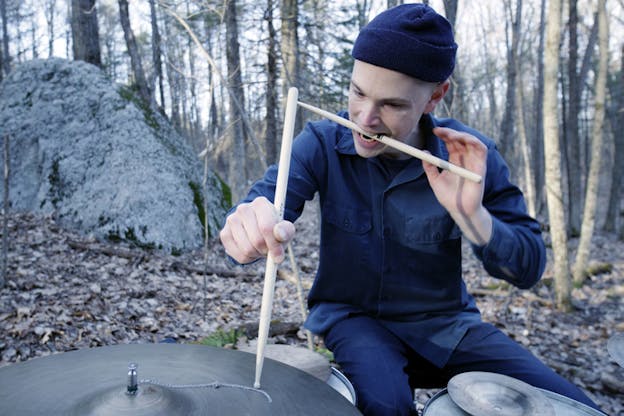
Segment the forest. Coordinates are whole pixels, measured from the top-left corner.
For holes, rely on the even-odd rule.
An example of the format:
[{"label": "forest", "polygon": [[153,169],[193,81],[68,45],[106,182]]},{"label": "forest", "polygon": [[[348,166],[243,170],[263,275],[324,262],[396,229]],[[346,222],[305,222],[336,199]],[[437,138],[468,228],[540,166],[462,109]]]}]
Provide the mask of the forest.
[{"label": "forest", "polygon": [[[234,200],[278,158],[284,96],[291,85],[300,88],[300,100],[332,112],[345,108],[351,65],[350,49],[358,31],[378,11],[398,1],[267,1],[261,5],[244,1],[145,1],[141,2],[80,0],[35,2],[2,0],[2,73],[6,76],[13,66],[29,59],[56,56],[87,61],[102,68],[111,79],[131,86],[147,104],[162,111],[199,153],[205,148],[211,163],[231,187]],[[553,1],[539,0],[467,1],[447,0],[430,3],[454,24],[459,51],[450,91],[436,111],[438,117],[451,116],[493,138],[510,166],[512,177],[525,193],[530,212],[551,231],[559,307],[568,308],[573,281],[578,285],[585,275],[591,238],[596,229],[624,237],[623,185],[617,178],[622,177],[623,134],[624,80],[623,0],[594,1],[586,0]],[[569,258],[569,238],[581,237],[577,256]],[[299,110],[295,130],[314,115]]]},{"label": "forest", "polygon": [[[591,346],[582,347],[582,385],[602,398],[605,408],[620,412],[624,381],[619,380],[614,388],[598,387],[601,375],[610,374],[603,346],[596,344],[608,335],[599,324],[603,311],[609,315],[602,324],[622,329],[621,287],[606,287],[622,281],[620,247],[624,247],[624,132],[624,0],[430,0],[426,2],[452,22],[459,50],[449,92],[435,111],[436,117],[452,117],[492,138],[508,164],[514,181],[523,191],[530,214],[540,221],[549,251],[548,271],[554,295],[552,302],[540,298],[543,285],[514,302],[496,286],[497,299],[482,301],[493,308],[483,310],[490,319],[507,319],[507,324],[522,333],[522,319],[536,323],[539,340],[550,338],[545,317],[530,311],[537,304],[562,314],[563,338],[577,334],[584,315],[565,314],[579,309],[578,303],[594,297],[597,305],[582,310],[591,316],[590,335],[579,335],[582,339],[596,338]],[[0,0],[0,86],[19,65],[35,59],[60,58],[87,62],[100,68],[109,80],[129,87],[144,106],[162,114],[197,154],[229,187],[234,203],[269,165],[278,163],[287,89],[297,86],[300,101],[334,113],[345,109],[353,61],[350,52],[359,30],[379,12],[403,0],[173,0]],[[184,261],[115,252],[123,267],[156,262],[152,270],[178,272]],[[569,375],[575,374],[574,365],[553,356],[557,341],[553,339],[536,348]],[[204,329],[236,321],[227,301],[212,314]],[[4,362],[35,355],[30,349],[24,352],[0,340]],[[305,257],[312,244],[307,240],[297,249],[305,271],[314,271],[316,257]],[[31,266],[52,269],[66,261],[61,242],[48,249],[54,265]],[[73,235],[68,241],[83,250],[107,251],[96,243]],[[319,117],[301,108],[296,114],[295,131]],[[191,314],[202,307],[196,300],[184,298],[184,322],[191,322]],[[197,266],[194,291],[206,290],[206,278]],[[129,313],[120,302],[107,305],[109,316]],[[0,311],[0,320],[19,320],[29,313]],[[258,304],[258,299],[248,299],[256,288],[249,288],[240,304]],[[98,269],[106,276],[109,259],[97,257]],[[0,289],[6,284],[6,239]],[[87,287],[85,297],[103,292],[99,285]],[[490,295],[489,279],[474,291]],[[133,328],[116,338],[134,341]],[[163,292],[175,304],[176,287]],[[53,236],[58,232],[55,224],[42,226]],[[28,246],[22,235],[14,240],[16,247]],[[189,324],[188,338],[198,337],[196,328]],[[600,351],[600,365],[591,362],[594,351]],[[603,281],[594,277],[603,271],[612,277]],[[114,343],[114,336],[91,343]],[[46,342],[55,332],[42,329]],[[29,234],[37,231],[27,216]],[[30,335],[39,349],[46,344]],[[497,307],[505,310],[505,317],[496,316]],[[592,270],[598,260],[604,271]],[[224,283],[211,282],[220,292]],[[16,322],[10,334],[21,332]],[[30,258],[16,249],[14,256]],[[524,335],[518,341],[532,344]],[[85,346],[77,341],[70,348]],[[593,366],[600,375],[590,375]],[[84,261],[82,251],[76,264]],[[466,274],[476,273],[471,265]],[[525,300],[529,307],[518,306]]]},{"label": "forest", "polygon": [[[352,66],[351,48],[359,30],[381,10],[404,2],[400,0],[229,0],[223,1],[207,0],[0,0],[0,84],[18,65],[34,59],[60,58],[84,61],[100,68],[110,80],[130,87],[143,104],[165,116],[190,145],[227,184],[235,202],[268,166],[278,162],[285,100],[289,87],[298,87],[300,100],[333,113],[345,109]],[[524,193],[530,214],[538,219],[548,236],[556,309],[563,312],[574,310],[573,292],[588,280],[596,236],[608,236],[609,241],[624,242],[624,144],[624,0],[425,0],[452,23],[459,48],[450,91],[435,111],[436,117],[453,117],[493,138],[509,166],[513,178]],[[299,131],[306,122],[319,117],[301,109],[297,114],[295,130]]]}]

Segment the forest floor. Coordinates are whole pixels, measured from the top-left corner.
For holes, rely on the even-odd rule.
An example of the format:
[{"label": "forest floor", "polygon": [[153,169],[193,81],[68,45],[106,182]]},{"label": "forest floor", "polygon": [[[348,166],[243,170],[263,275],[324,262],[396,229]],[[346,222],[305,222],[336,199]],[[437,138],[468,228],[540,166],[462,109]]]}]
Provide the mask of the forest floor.
[{"label": "forest floor", "polygon": [[[33,358],[76,349],[117,344],[175,341],[181,343],[197,342],[212,334],[244,333],[250,338],[256,336],[262,292],[264,261],[247,267],[230,266],[218,241],[211,240],[206,249],[174,256],[121,244],[106,243],[62,228],[50,217],[15,214],[9,217],[8,277],[5,287],[0,290],[0,367]],[[542,281],[530,290],[516,290],[488,276],[476,259],[469,253],[464,262],[465,279],[470,292],[474,295],[485,321],[491,322],[534,353],[555,370],[579,386],[610,415],[624,415],[624,370],[608,355],[607,342],[612,335],[624,331],[624,243],[609,235],[599,235],[594,238],[591,262],[597,265],[609,265],[601,273],[590,276],[582,287],[573,290],[575,311],[567,313],[555,310],[551,268],[547,269]],[[269,342],[306,345],[305,336],[299,328],[302,321],[301,310],[295,285],[288,279],[277,279],[272,318],[283,325],[276,325]],[[306,288],[312,282],[318,260],[318,214],[307,209],[297,226],[298,230],[293,247],[299,273]],[[415,397],[422,405],[437,391],[420,389]],[[280,270],[280,276],[292,276],[285,267]]]}]

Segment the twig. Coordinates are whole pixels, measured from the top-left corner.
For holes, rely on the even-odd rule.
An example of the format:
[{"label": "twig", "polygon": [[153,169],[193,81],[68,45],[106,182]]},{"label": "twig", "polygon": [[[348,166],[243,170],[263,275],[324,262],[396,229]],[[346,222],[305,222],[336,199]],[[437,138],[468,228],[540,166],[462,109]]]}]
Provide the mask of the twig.
[{"label": "twig", "polygon": [[[303,287],[301,277],[298,270],[295,260],[293,251],[290,242],[288,245],[288,252],[292,271],[295,276],[295,281],[299,303],[303,320],[305,322],[307,318],[307,308],[303,291]],[[311,331],[306,329],[305,332],[307,340],[308,345],[308,349],[312,351],[314,350],[313,340]]]},{"label": "twig", "polygon": [[[69,239],[68,238],[67,243],[71,248],[98,252],[111,256],[120,257],[128,259],[144,259],[148,258],[148,254],[141,251],[118,248],[96,244],[91,244]],[[253,271],[239,270],[211,267],[197,267],[176,261],[170,264],[170,268],[200,275],[216,275],[222,277],[233,277],[250,276],[257,277],[260,273]]]}]

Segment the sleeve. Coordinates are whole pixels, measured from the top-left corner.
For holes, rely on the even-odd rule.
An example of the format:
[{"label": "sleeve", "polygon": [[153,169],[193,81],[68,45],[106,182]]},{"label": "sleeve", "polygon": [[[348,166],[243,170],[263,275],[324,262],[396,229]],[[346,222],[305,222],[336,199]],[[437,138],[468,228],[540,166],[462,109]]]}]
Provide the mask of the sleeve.
[{"label": "sleeve", "polygon": [[487,272],[492,276],[503,279],[522,289],[530,288],[541,278],[546,262],[546,252],[539,223],[528,215],[524,198],[519,188],[510,182],[508,167],[494,145],[490,145],[484,197],[484,205],[493,217],[492,237],[487,245],[481,247],[473,246],[474,252],[482,262]]},{"label": "sleeve", "polygon": [[[319,185],[326,176],[327,161],[322,129],[314,123],[308,123],[302,131],[293,141],[285,206],[284,219],[294,222],[301,215],[306,201],[311,200],[319,189]],[[226,217],[232,213],[239,204],[253,201],[257,197],[264,196],[270,201],[274,201],[278,169],[278,165],[271,165],[267,170],[262,178],[254,183],[246,196],[227,213]]]}]

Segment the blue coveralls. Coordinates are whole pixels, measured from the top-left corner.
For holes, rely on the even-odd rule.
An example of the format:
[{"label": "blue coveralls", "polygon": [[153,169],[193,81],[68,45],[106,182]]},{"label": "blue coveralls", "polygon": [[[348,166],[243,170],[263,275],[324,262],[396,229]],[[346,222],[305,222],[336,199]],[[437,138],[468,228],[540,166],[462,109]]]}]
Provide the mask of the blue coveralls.
[{"label": "blue coveralls", "polygon": [[[293,144],[284,218],[293,221],[301,214],[306,201],[319,194],[321,217],[320,259],[317,274],[308,298],[310,313],[304,326],[321,336],[355,387],[361,411],[371,415],[409,414],[412,401],[412,387],[430,384],[444,386],[451,376],[466,371],[492,371],[506,374],[585,403],[595,406],[580,390],[556,374],[527,351],[492,326],[481,321],[480,313],[462,278],[461,259],[461,232],[448,213],[438,202],[429,185],[420,160],[394,161],[381,157],[363,158],[356,155],[351,130],[326,120],[307,124]],[[431,131],[435,125],[470,132],[489,147],[483,204],[494,217],[491,241],[483,247],[472,247],[490,275],[503,279],[520,288],[529,288],[538,281],[545,267],[546,255],[539,224],[527,215],[522,192],[509,181],[508,169],[492,140],[452,119],[436,119],[425,113],[419,127],[427,134],[426,147],[433,155],[449,160],[444,144]],[[262,195],[273,201],[278,167],[272,165],[261,180],[254,184],[243,203]]]}]

